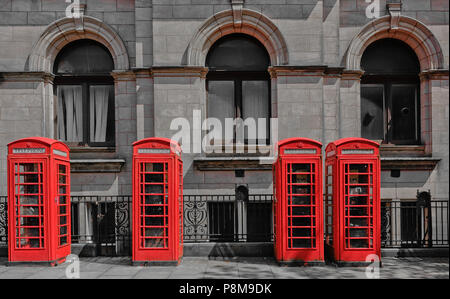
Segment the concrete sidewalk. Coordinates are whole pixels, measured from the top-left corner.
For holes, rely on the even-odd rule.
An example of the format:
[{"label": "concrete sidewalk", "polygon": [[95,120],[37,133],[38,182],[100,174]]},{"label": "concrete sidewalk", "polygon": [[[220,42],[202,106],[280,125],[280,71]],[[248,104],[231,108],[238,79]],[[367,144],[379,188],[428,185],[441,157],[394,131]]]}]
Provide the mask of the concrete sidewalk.
[{"label": "concrete sidewalk", "polygon": [[[131,266],[131,257],[96,257],[94,258],[80,258],[80,279],[87,279],[226,279],[281,279],[336,278],[340,279],[353,278],[366,278],[365,267],[342,267],[338,268],[332,265],[313,267],[280,267],[273,258],[239,258],[231,260],[211,260],[207,258],[185,257],[179,266],[155,266],[147,267]],[[447,258],[401,258],[385,257],[383,261],[383,266],[380,270],[380,279],[398,278],[402,279],[417,278],[431,279],[436,278],[449,279],[449,262]],[[15,266],[6,266],[7,258],[0,258],[0,279],[62,279],[66,278],[66,269],[70,264],[66,262],[56,267],[28,266],[21,265]]]}]

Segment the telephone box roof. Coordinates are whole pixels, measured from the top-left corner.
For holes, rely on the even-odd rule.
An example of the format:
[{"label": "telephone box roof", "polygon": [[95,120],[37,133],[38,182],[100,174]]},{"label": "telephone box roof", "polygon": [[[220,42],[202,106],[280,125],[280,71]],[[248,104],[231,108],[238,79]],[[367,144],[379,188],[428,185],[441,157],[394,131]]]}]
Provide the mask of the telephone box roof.
[{"label": "telephone box roof", "polygon": [[61,144],[68,150],[66,151],[70,151],[69,147],[63,142],[53,139],[45,137],[28,137],[20,139],[19,139],[12,142],[8,143],[8,147],[9,147],[17,143],[27,142],[40,143],[49,146],[49,147],[55,144]]},{"label": "telephone box roof", "polygon": [[333,144],[337,147],[341,146],[345,144],[354,142],[363,143],[377,147],[379,147],[379,143],[376,142],[368,139],[355,137],[347,137],[349,138],[345,138],[339,139],[329,143],[329,145]]},{"label": "telephone box roof", "polygon": [[137,146],[141,144],[150,143],[157,143],[166,145],[169,147],[171,145],[180,150],[181,150],[179,143],[171,139],[167,138],[157,137],[148,137],[150,138],[146,138],[136,141],[131,145],[136,146]]},{"label": "telephone box roof", "polygon": [[277,147],[281,147],[291,143],[302,142],[310,143],[316,146],[321,147],[322,145],[322,143],[315,140],[309,138],[297,137],[293,137],[291,138],[283,139],[277,143]]}]

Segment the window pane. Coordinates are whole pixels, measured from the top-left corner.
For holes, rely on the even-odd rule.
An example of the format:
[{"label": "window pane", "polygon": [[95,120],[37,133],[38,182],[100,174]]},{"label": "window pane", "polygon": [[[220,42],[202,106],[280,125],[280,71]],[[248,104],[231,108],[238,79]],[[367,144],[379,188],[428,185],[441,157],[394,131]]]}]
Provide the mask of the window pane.
[{"label": "window pane", "polygon": [[391,113],[392,117],[391,123],[392,137],[394,143],[407,143],[416,141],[416,85],[399,85],[393,84],[391,90],[391,97],[392,109]]},{"label": "window pane", "polygon": [[361,133],[363,138],[375,140],[384,140],[384,120],[383,113],[384,91],[384,86],[379,86],[361,85]]},{"label": "window pane", "polygon": [[95,72],[98,73],[110,73],[114,68],[114,62],[107,48],[106,48],[100,43],[90,40],[84,39],[72,42],[65,46],[58,55],[54,67],[54,74],[69,73],[91,73]]},{"label": "window pane", "polygon": [[[256,143],[256,138],[261,137],[260,143],[265,141],[269,136],[269,102],[268,85],[268,81],[242,81],[242,97],[243,115],[243,119],[252,118],[255,120],[255,124],[258,129],[265,130],[265,132],[263,131],[254,132],[255,136],[252,136],[252,134],[248,134],[248,130],[245,130],[245,139],[248,139],[248,143]],[[260,118],[266,119],[266,125],[263,129],[258,127],[258,119]]]},{"label": "window pane", "polygon": [[111,135],[111,132],[113,124],[114,119],[111,119],[111,109],[114,109],[112,101],[112,94],[113,86],[109,85],[97,85],[93,86],[90,86],[90,92],[89,90],[90,98],[90,142],[105,142],[109,140]]},{"label": "window pane", "polygon": [[[235,116],[234,97],[234,81],[208,81],[208,100],[207,107],[208,113],[207,118],[215,118],[219,119],[222,125],[222,136],[225,136],[225,118],[233,118],[233,120]],[[233,128],[228,129],[233,131]]]},{"label": "window pane", "polygon": [[418,74],[420,71],[419,61],[415,53],[407,44],[400,40],[387,38],[376,41],[369,45],[366,50],[365,50],[361,60],[361,66],[366,75],[373,74]]},{"label": "window pane", "polygon": [[58,107],[57,128],[58,126],[58,139],[69,142],[81,142],[83,139],[83,122],[82,99],[82,87],[79,85],[61,85],[57,87]]},{"label": "window pane", "polygon": [[252,37],[238,34],[234,34],[225,37],[217,41],[213,46],[209,52],[206,61],[208,67],[223,71],[223,70],[256,71],[266,71],[270,63],[269,55],[263,45],[259,41]]}]

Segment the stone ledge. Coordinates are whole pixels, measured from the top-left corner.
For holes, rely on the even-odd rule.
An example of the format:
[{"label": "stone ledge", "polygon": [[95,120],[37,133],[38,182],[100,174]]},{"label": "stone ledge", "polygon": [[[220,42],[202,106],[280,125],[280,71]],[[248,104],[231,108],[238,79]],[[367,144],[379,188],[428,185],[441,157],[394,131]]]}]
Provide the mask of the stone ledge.
[{"label": "stone ledge", "polygon": [[[273,252],[274,250],[272,242],[235,243],[215,243],[210,242],[206,243],[184,243],[184,257],[206,257],[204,256],[220,258],[221,257],[243,257],[258,256],[262,257],[269,256],[273,256]],[[449,247],[444,248],[381,248],[381,253],[382,257],[449,257]],[[95,244],[72,244],[71,248],[71,252],[81,257],[93,257],[97,256],[97,248]],[[8,247],[4,245],[0,245],[0,257],[6,257],[8,254]]]},{"label": "stone ledge", "polygon": [[121,169],[126,162],[124,159],[70,159],[71,167],[71,173],[82,173],[99,172],[116,173],[121,171]]},{"label": "stone ledge", "polygon": [[432,171],[441,159],[440,158],[420,157],[381,157],[381,170],[392,170],[396,169],[403,170],[427,170]]},{"label": "stone ledge", "polygon": [[272,170],[273,159],[270,157],[228,157],[225,156],[221,157],[200,157],[194,158],[194,164],[198,170],[233,170],[237,169],[242,170]]},{"label": "stone ledge", "polygon": [[449,248],[382,248],[381,253],[382,257],[449,257]]}]

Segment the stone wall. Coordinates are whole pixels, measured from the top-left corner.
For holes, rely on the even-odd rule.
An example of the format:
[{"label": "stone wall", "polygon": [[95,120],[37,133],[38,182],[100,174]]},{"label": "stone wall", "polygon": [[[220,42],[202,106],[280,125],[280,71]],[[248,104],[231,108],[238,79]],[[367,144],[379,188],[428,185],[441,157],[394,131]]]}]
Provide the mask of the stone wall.
[{"label": "stone wall", "polygon": [[[124,159],[125,163],[119,172],[73,173],[72,178],[72,194],[131,194],[131,142],[149,136],[171,137],[177,132],[169,128],[173,118],[184,117],[192,123],[193,109],[201,110],[202,120],[206,117],[206,102],[204,57],[198,61],[188,60],[194,38],[210,33],[201,31],[207,20],[221,22],[235,21],[232,13],[221,19],[217,14],[234,8],[238,19],[240,10],[239,1],[222,0],[79,0],[85,7],[84,14],[98,19],[111,27],[125,46],[129,67],[113,73],[115,88],[116,146],[112,152],[71,152],[73,159]],[[317,139],[325,144],[340,137],[360,136],[360,71],[346,69],[346,59],[350,43],[363,27],[371,21],[366,15],[367,3],[363,0],[244,0],[241,9],[252,11],[247,20],[258,18],[251,26],[271,37],[264,41],[266,46],[273,44],[271,79],[272,117],[278,117],[279,138],[299,136]],[[67,4],[64,0],[0,0],[0,195],[6,194],[6,144],[14,139],[35,135],[53,136],[54,104],[51,74],[29,73],[29,57],[34,45],[49,24],[64,17]],[[423,100],[431,106],[424,114],[429,125],[430,141],[427,145],[433,157],[442,159],[434,170],[402,170],[400,178],[392,178],[388,170],[382,172],[382,197],[388,199],[414,198],[417,189],[430,189],[435,198],[448,199],[448,64],[449,58],[448,17],[449,9],[447,0],[403,0],[401,15],[416,19],[424,24],[436,38],[442,50],[443,62],[441,73],[432,75],[423,88]],[[245,170],[245,177],[236,177],[234,170],[198,170],[195,161],[200,154],[184,154],[185,194],[233,193],[237,185],[247,185],[252,193],[270,193],[272,189],[272,173],[268,170]],[[380,0],[380,16],[388,15],[387,3],[397,2],[392,0]],[[211,44],[206,41],[217,37],[211,34],[199,50],[206,51]],[[225,33],[238,32],[239,25],[232,25]],[[241,33],[257,34],[244,25]]]}]

